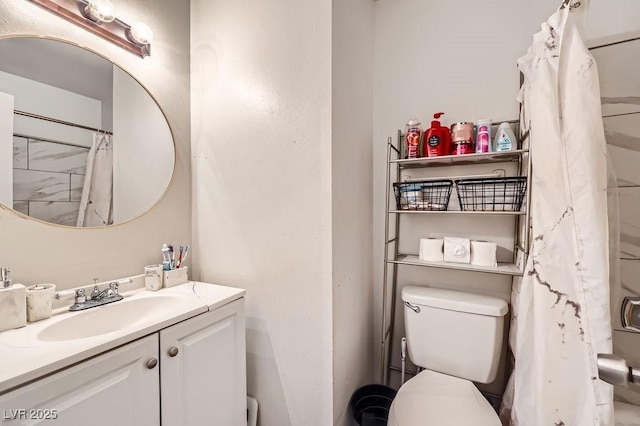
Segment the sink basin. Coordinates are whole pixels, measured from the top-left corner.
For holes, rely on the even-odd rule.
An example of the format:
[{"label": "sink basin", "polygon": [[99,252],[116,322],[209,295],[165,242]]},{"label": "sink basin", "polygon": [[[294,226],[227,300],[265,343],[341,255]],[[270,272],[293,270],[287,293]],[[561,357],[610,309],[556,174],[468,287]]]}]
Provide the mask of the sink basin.
[{"label": "sink basin", "polygon": [[41,330],[38,334],[38,339],[42,341],[61,341],[88,338],[121,330],[141,322],[151,321],[163,315],[171,308],[181,303],[181,298],[170,296],[154,296],[152,297],[126,299],[106,305],[86,310],[52,324]]}]

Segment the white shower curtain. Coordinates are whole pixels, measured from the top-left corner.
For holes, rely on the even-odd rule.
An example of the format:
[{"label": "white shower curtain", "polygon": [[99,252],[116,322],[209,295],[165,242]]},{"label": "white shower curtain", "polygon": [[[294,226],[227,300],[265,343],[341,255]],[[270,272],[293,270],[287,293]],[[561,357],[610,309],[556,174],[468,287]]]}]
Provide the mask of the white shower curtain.
[{"label": "white shower curtain", "polygon": [[609,246],[607,204],[607,155],[600,106],[599,84],[596,65],[581,37],[580,30],[589,1],[566,1],[542,26],[527,54],[517,62],[525,78],[521,94],[523,105],[521,125],[525,131],[529,129],[532,161],[531,224],[532,243],[523,278],[515,283],[512,298],[513,310],[510,343],[515,359],[514,371],[505,394],[501,416],[505,424],[524,426],[583,426],[612,424],[612,387],[598,379],[596,353],[611,353],[611,330],[609,300]]},{"label": "white shower curtain", "polygon": [[95,133],[92,147],[88,153],[86,173],[78,215],[77,224],[78,227],[85,227],[104,226],[112,223],[112,198],[113,176],[113,150],[111,136],[103,133]]}]

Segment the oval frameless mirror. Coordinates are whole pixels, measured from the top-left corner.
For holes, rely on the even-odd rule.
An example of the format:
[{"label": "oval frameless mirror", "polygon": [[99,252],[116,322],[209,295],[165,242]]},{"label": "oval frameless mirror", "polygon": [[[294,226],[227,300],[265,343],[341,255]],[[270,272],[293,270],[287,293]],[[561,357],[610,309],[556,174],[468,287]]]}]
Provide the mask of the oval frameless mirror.
[{"label": "oval frameless mirror", "polygon": [[0,39],[0,203],[30,217],[54,224],[83,227],[97,227],[121,223],[135,218],[146,212],[161,199],[169,184],[174,170],[175,154],[172,134],[164,115],[151,95],[128,73],[96,53],[65,42],[40,38],[19,37]]}]

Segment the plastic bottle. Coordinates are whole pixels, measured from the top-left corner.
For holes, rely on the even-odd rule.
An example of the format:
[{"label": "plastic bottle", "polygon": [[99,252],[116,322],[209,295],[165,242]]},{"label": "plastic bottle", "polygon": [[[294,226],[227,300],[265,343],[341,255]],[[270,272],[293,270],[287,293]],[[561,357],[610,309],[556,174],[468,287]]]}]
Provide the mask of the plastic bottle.
[{"label": "plastic bottle", "polygon": [[514,134],[512,129],[509,123],[503,121],[500,125],[496,133],[494,141],[494,151],[497,152],[512,151],[517,149],[517,141]]},{"label": "plastic bottle", "polygon": [[420,142],[422,131],[421,124],[419,120],[412,118],[407,123],[405,127],[405,135],[404,158],[409,159],[420,158]]},{"label": "plastic bottle", "polygon": [[487,153],[492,151],[491,146],[491,127],[492,123],[491,120],[478,120],[476,123],[477,133],[475,149],[475,153]]},{"label": "plastic bottle", "polygon": [[450,146],[450,131],[448,127],[443,127],[438,119],[445,113],[440,112],[433,115],[434,119],[431,123],[431,127],[425,133],[423,147],[423,157],[435,157],[449,154]]}]

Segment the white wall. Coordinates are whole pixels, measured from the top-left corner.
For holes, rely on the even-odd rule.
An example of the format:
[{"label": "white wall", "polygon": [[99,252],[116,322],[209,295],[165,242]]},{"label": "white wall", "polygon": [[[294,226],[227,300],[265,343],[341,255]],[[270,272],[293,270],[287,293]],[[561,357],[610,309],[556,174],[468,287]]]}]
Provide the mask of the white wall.
[{"label": "white wall", "polygon": [[[15,98],[15,109],[39,115],[91,127],[102,128],[102,103],[97,100],[33,80],[16,75],[0,71],[0,91],[12,94]],[[67,142],[91,148],[92,140],[92,133],[82,129],[17,115],[14,118],[14,133],[47,140]]]},{"label": "white wall", "polygon": [[[150,211],[143,216],[128,223],[102,229],[73,229],[45,224],[25,219],[12,212],[0,208],[0,238],[11,243],[0,246],[0,258],[4,266],[10,267],[15,281],[30,284],[41,282],[54,282],[62,289],[90,283],[93,276],[105,280],[141,273],[144,265],[160,261],[159,250],[163,242],[189,243],[191,236],[191,224],[189,214],[191,201],[190,184],[190,171],[189,36],[189,0],[137,0],[133,2],[113,0],[119,17],[126,22],[143,20],[154,29],[155,40],[152,47],[152,56],[142,59],[52,14],[33,3],[20,0],[8,0],[0,3],[1,16],[0,37],[22,34],[55,37],[82,45],[97,51],[127,70],[154,94],[160,106],[165,112],[174,135],[177,149],[176,172],[166,196]],[[173,226],[165,226],[170,221]]]},{"label": "white wall", "polygon": [[13,121],[14,99],[12,95],[0,91],[0,203],[10,207],[13,207]]},{"label": "white wall", "polygon": [[333,296],[333,425],[337,426],[350,424],[351,415],[348,403],[353,391],[363,385],[373,382],[373,360],[371,349],[373,342],[373,331],[371,324],[373,317],[372,208],[373,98],[373,0],[333,0],[332,21],[332,240]]},{"label": "white wall", "polygon": [[333,420],[331,235],[331,2],[327,0],[285,0],[276,3],[257,0],[238,2],[218,0],[195,0],[191,2],[192,144],[194,171],[194,235],[197,259],[196,273],[204,280],[246,288],[248,393],[259,400],[259,424],[266,426],[307,425],[331,425]]},{"label": "white wall", "polygon": [[140,84],[119,68],[114,66],[113,75],[113,152],[114,168],[113,191],[113,215],[114,223],[120,223],[137,217],[145,212],[158,201],[169,184],[174,166],[174,148],[171,133],[164,116],[154,101]]},{"label": "white wall", "polygon": [[[374,80],[374,180],[373,184],[374,246],[374,266],[381,264],[383,258],[386,139],[390,136],[394,137],[410,117],[419,117],[427,128],[433,112],[445,111],[444,121],[447,125],[455,121],[491,118],[495,121],[517,118],[518,108],[515,99],[519,84],[519,73],[516,67],[516,59],[525,53],[533,35],[560,4],[560,0],[491,0],[480,2],[454,2],[443,0],[380,0],[375,3]],[[594,0],[585,31],[587,39],[606,38],[614,34],[632,32],[640,28],[640,3],[633,0]],[[493,286],[486,276],[475,274],[431,272],[428,278],[411,271],[408,280],[418,283],[453,285],[460,289],[476,287],[474,291],[483,291],[501,297],[508,297],[508,283],[497,277]],[[377,355],[381,313],[382,267],[374,267],[375,344],[374,349]],[[376,372],[380,360],[376,356]]]}]

